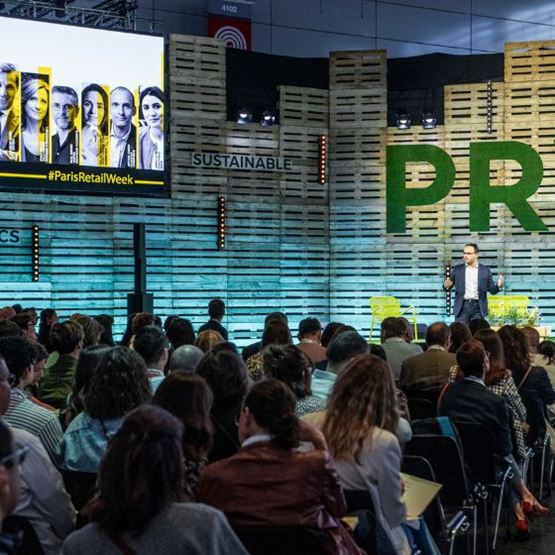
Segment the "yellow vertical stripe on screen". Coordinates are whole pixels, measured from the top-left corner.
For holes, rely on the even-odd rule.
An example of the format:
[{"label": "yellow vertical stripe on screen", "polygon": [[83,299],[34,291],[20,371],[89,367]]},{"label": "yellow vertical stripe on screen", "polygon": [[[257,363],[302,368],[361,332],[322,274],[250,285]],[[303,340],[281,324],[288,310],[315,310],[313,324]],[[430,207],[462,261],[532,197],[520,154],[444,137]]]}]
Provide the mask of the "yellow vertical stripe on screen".
[{"label": "yellow vertical stripe on screen", "polygon": [[[47,161],[49,164],[52,163],[52,113],[51,109],[52,83],[52,68],[45,66],[39,66],[38,70],[40,74],[47,76],[48,86],[48,116],[46,124],[48,132],[45,138],[46,145],[47,151]],[[40,137],[39,139],[39,155],[40,153]]]}]

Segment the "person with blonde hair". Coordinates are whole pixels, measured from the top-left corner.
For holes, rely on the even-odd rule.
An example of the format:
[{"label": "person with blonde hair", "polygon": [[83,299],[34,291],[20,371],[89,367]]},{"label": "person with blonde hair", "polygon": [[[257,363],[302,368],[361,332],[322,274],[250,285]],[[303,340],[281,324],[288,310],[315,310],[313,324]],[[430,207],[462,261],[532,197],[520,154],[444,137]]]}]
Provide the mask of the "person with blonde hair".
[{"label": "person with blonde hair", "polygon": [[199,333],[195,341],[195,346],[202,350],[205,353],[209,351],[213,347],[216,345],[224,342],[224,338],[217,331],[211,330],[206,330]]},{"label": "person with blonde hair", "polygon": [[330,454],[334,458],[342,487],[346,490],[367,490],[371,496],[377,520],[387,535],[395,552],[401,554],[408,553],[408,544],[401,526],[406,517],[406,509],[402,497],[402,484],[400,475],[401,459],[401,449],[396,434],[399,421],[395,388],[391,372],[386,362],[374,355],[360,354],[352,359],[338,376],[329,399],[322,430],[327,441]]}]

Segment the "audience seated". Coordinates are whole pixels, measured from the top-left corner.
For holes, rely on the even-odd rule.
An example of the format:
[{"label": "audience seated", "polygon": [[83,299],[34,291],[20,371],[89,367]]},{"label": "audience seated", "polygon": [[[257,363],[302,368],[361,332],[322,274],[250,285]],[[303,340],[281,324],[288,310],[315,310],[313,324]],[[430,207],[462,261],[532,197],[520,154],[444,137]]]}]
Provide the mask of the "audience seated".
[{"label": "audience seated", "polygon": [[215,346],[219,344],[224,342],[224,339],[217,331],[211,330],[200,331],[195,341],[195,346],[202,350],[205,353],[212,349]]},{"label": "audience seated", "polygon": [[298,332],[298,337],[299,341],[298,348],[302,351],[309,357],[312,366],[318,363],[326,360],[326,348],[320,344],[320,339],[322,334],[322,330],[320,322],[317,318],[305,318],[299,323]]},{"label": "audience seated", "polygon": [[[543,354],[539,352],[540,338],[540,334],[534,327],[528,326],[521,327],[521,329],[525,336],[528,344],[530,361],[531,366],[539,366],[545,369],[549,377],[551,371],[554,369],[549,367],[549,360]],[[553,381],[550,376],[550,381]]]},{"label": "audience seated", "polygon": [[170,357],[168,366],[169,372],[178,371],[191,373],[195,372],[198,365],[204,354],[199,348],[192,345],[184,344],[173,351]]},{"label": "audience seated", "polygon": [[257,353],[249,357],[246,362],[249,378],[255,381],[261,379],[263,375],[263,355],[262,351],[269,345],[279,345],[292,344],[292,338],[287,323],[282,319],[273,319],[268,321],[263,332],[261,350]]},{"label": "audience seated", "polygon": [[26,393],[29,399],[30,399],[35,403],[48,409],[54,411],[54,408],[38,399],[38,391],[40,382],[44,376],[44,370],[48,357],[48,353],[45,347],[40,342],[32,342],[31,345],[34,353],[33,358],[34,362],[33,369],[33,381],[26,389]]},{"label": "audience seated", "polygon": [[16,507],[19,497],[19,466],[22,458],[24,460],[24,454],[19,455],[13,441],[12,435],[9,429],[0,418],[0,554],[5,555],[15,554],[20,544],[20,538],[18,532],[10,533],[3,529],[2,525],[5,519]]},{"label": "audience seated", "polygon": [[296,400],[295,414],[299,417],[307,414],[324,410],[326,405],[326,400],[311,395],[311,362],[307,355],[298,346],[290,345],[270,345],[263,352],[263,371],[265,376],[277,379],[288,385],[294,393]]},{"label": "audience seated", "polygon": [[540,505],[523,483],[519,466],[514,458],[508,406],[504,399],[487,388],[484,381],[487,374],[490,370],[490,362],[483,344],[475,338],[461,345],[456,355],[458,366],[463,376],[461,380],[449,386],[440,401],[439,413],[455,421],[474,422],[481,425],[489,432],[493,453],[507,465],[511,467],[513,475],[511,479],[512,487],[512,503],[516,519],[517,530],[528,532],[523,504],[538,514],[545,514],[549,511]]},{"label": "audience seated", "polygon": [[416,344],[410,343],[408,339],[406,323],[401,318],[390,317],[384,319],[381,323],[381,335],[380,335],[382,346],[386,354],[388,364],[392,372],[393,377],[396,382],[399,380],[403,361],[412,356],[422,353],[422,348]]},{"label": "audience seated", "polygon": [[99,323],[94,319],[86,315],[77,313],[71,316],[69,320],[79,324],[83,330],[83,348],[85,348],[99,344],[103,329]]},{"label": "audience seated", "polygon": [[546,406],[555,402],[555,391],[544,368],[531,365],[529,351],[529,346],[523,331],[512,325],[505,325],[500,328],[498,332],[503,344],[507,367],[512,371],[514,380],[527,412],[527,421],[529,425],[528,441],[531,446],[543,440],[546,430],[545,420]]},{"label": "audience seated", "polygon": [[449,350],[452,353],[456,353],[460,346],[471,339],[472,335],[468,326],[464,323],[455,321],[449,325],[451,333],[451,340]]},{"label": "audience seated", "polygon": [[344,325],[343,323],[335,322],[331,322],[326,325],[323,331],[320,339],[320,343],[326,350],[338,329],[342,328]]},{"label": "audience seated", "polygon": [[192,501],[196,500],[197,486],[200,473],[208,461],[207,457],[212,446],[213,430],[211,419],[211,411],[213,403],[213,395],[205,380],[198,375],[181,372],[176,372],[169,375],[160,385],[153,398],[153,404],[160,406],[178,418],[184,426],[183,430],[182,445],[184,460],[185,479],[184,484],[184,492],[188,500]]},{"label": "audience seated", "polygon": [[359,334],[355,331],[346,330],[348,331],[338,331],[328,346],[327,355],[328,363],[327,370],[338,375],[350,359],[359,354],[368,353],[369,346],[366,340]]},{"label": "audience seated", "polygon": [[390,369],[384,361],[372,355],[362,354],[352,359],[339,376],[334,386],[322,428],[331,454],[334,458],[341,483],[345,490],[365,490],[370,493],[376,514],[382,528],[387,535],[397,554],[407,553],[407,541],[401,526],[406,516],[406,510],[402,498],[400,471],[401,463],[401,449],[396,435],[399,421],[394,385]]},{"label": "audience seated", "polygon": [[19,327],[21,334],[27,338],[32,341],[36,341],[37,337],[35,329],[35,324],[32,315],[26,312],[20,312],[12,317],[11,320],[14,323]]},{"label": "audience seated", "polygon": [[549,377],[552,384],[555,385],[555,343],[550,340],[546,340],[539,343],[538,351],[541,356],[537,360],[536,362],[545,369]]},{"label": "audience seated", "polygon": [[106,345],[111,347],[115,346],[112,329],[114,322],[114,320],[112,316],[105,314],[101,314],[94,317],[94,319],[101,327],[101,333],[99,341],[99,345],[100,344]]},{"label": "audience seated", "polygon": [[225,314],[225,304],[223,300],[216,297],[209,302],[208,307],[209,321],[199,327],[198,332],[199,334],[207,330],[212,330],[218,332],[225,342],[228,340],[228,331],[220,324]]},{"label": "audience seated", "polygon": [[99,492],[86,509],[91,523],[68,537],[63,546],[62,555],[119,555],[123,553],[179,555],[248,555],[220,512],[204,505],[181,502],[183,472],[181,443],[183,435],[183,427],[179,420],[160,408],[153,406],[143,406],[130,413],[113,439],[101,464],[98,484]]},{"label": "audience seated", "polygon": [[238,418],[241,411],[242,403],[247,390],[248,382],[245,365],[242,359],[235,352],[228,350],[219,351],[206,353],[197,368],[197,374],[205,379],[212,391],[214,398],[211,417],[214,429],[213,445],[208,457],[209,462],[213,462],[229,456],[235,453],[240,445],[238,437]]},{"label": "audience seated", "polygon": [[149,400],[151,395],[145,363],[139,354],[125,347],[114,347],[104,357],[92,376],[90,382],[83,395],[84,410],[71,421],[60,445],[60,461],[63,468],[69,470],[94,473],[98,471],[100,461],[107,447],[108,442],[115,434],[120,427],[125,415],[134,408]]},{"label": "audience seated", "polygon": [[162,329],[154,325],[149,325],[139,329],[135,335],[133,344],[133,348],[143,359],[147,368],[147,375],[153,392],[154,393],[164,378],[164,370],[168,360],[169,352],[167,339]]},{"label": "audience seated", "polygon": [[473,337],[475,333],[479,330],[484,329],[488,329],[491,327],[488,321],[484,318],[476,318],[472,320],[471,320],[469,324],[468,325],[470,333],[471,333]]},{"label": "audience seated", "polygon": [[73,388],[67,397],[64,409],[60,413],[60,419],[65,429],[75,417],[82,412],[84,408],[84,404],[83,400],[85,392],[89,385],[92,378],[103,358],[112,348],[105,345],[97,345],[84,349],[80,354],[75,373]]},{"label": "audience seated", "polygon": [[58,317],[55,309],[48,308],[41,311],[40,316],[39,328],[38,337],[38,341],[45,347],[48,352],[51,352],[50,339],[49,339],[52,326],[58,322]]},{"label": "audience seated", "polygon": [[[63,540],[72,530],[75,517],[75,513],[68,495],[65,491],[62,480],[40,440],[30,432],[19,428],[9,428],[8,423],[0,417],[0,471],[5,468],[11,476],[12,500],[9,509],[13,515],[27,519],[35,532],[46,555],[58,555]],[[10,401],[10,389],[8,368],[3,358],[0,358],[0,416],[4,415]],[[18,448],[12,448],[11,435]]]},{"label": "audience seated", "polygon": [[454,354],[448,352],[450,344],[450,330],[448,326],[440,321],[428,326],[426,337],[427,350],[404,360],[401,365],[400,384],[401,389],[408,393],[410,390],[445,384],[449,379],[449,369],[456,364],[456,359]]},{"label": "audience seated", "polygon": [[33,402],[28,396],[25,390],[33,381],[33,367],[35,351],[25,336],[0,338],[0,352],[4,359],[9,371],[15,378],[13,386],[11,390],[9,406],[4,416],[7,422],[13,427],[25,430],[39,438],[51,459],[56,463],[57,449],[63,435],[60,423],[55,413]]},{"label": "audience seated", "polygon": [[[305,424],[301,425],[294,413],[296,401],[290,389],[278,380],[268,379],[255,383],[247,395],[239,422],[240,451],[228,458],[208,466],[201,475],[199,486],[199,500],[223,510],[233,528],[280,527],[307,527],[326,531],[335,548],[329,552],[359,554],[359,550],[338,520],[345,511],[344,499],[331,458],[327,452],[320,434]],[[302,439],[311,441],[317,448],[308,452],[301,452],[296,449]]]},{"label": "audience seated", "polygon": [[13,336],[17,337],[22,335],[19,326],[10,320],[5,319],[0,321],[0,337],[6,337]]},{"label": "audience seated", "polygon": [[[242,357],[245,362],[249,359],[249,357],[259,352],[262,348],[262,341],[258,341],[243,348],[242,353]],[[270,320],[278,319],[284,321],[287,326],[288,322],[288,317],[282,312],[272,312],[265,317],[264,325],[264,329]]]},{"label": "audience seated", "polygon": [[50,344],[53,351],[48,360],[45,369],[45,375],[40,385],[40,400],[58,409],[63,408],[67,397],[72,388],[78,359],[83,346],[83,339],[84,335],[82,327],[78,323],[71,321],[53,325],[50,336]]}]

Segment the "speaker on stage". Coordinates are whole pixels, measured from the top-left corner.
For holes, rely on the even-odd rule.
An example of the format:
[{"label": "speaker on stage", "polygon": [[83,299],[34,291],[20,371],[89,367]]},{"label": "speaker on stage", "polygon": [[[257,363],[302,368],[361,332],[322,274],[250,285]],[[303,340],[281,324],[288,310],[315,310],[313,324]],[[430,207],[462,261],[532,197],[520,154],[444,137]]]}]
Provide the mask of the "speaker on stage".
[{"label": "speaker on stage", "polygon": [[137,312],[153,312],[153,295],[146,293],[146,248],[145,227],[145,223],[135,223],[133,229],[134,268],[134,293],[127,294],[127,307],[128,315]]}]

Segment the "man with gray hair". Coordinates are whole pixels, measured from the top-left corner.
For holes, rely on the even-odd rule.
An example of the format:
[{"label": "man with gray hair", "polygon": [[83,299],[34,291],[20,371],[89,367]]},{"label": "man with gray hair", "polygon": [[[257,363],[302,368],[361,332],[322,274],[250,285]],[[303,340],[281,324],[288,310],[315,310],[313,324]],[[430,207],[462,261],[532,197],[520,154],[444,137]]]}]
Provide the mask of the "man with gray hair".
[{"label": "man with gray hair", "polygon": [[19,75],[14,65],[10,63],[4,63],[0,62],[0,161],[15,161],[19,160],[20,119],[17,111],[12,109],[15,97],[19,87]]},{"label": "man with gray hair", "polygon": [[78,136],[75,123],[79,108],[78,105],[78,96],[76,92],[73,88],[65,86],[54,86],[52,89],[52,114],[56,126],[57,132],[52,135],[52,162],[55,164],[61,164],[66,165],[73,164],[77,164],[79,160]]},{"label": "man with gray hair", "polygon": [[132,121],[136,111],[134,95],[127,88],[120,86],[112,90],[110,97],[110,110],[111,120],[110,143],[110,164],[113,167],[126,168],[136,168],[136,128]]},{"label": "man with gray hair", "polygon": [[203,351],[197,347],[192,345],[187,344],[179,347],[172,353],[169,363],[169,372],[179,371],[189,373],[194,373],[200,361],[204,355]]}]

